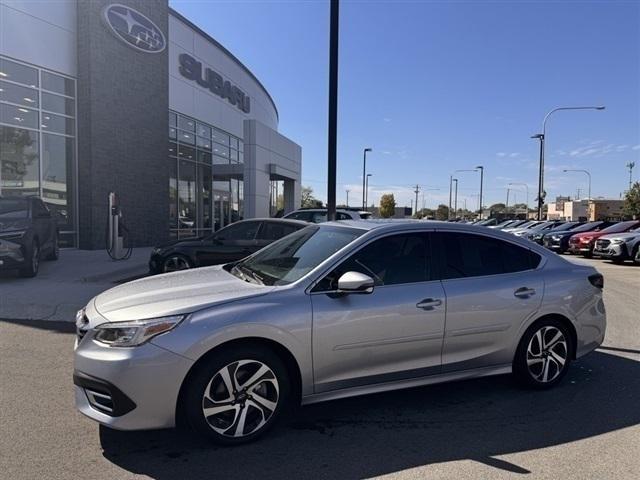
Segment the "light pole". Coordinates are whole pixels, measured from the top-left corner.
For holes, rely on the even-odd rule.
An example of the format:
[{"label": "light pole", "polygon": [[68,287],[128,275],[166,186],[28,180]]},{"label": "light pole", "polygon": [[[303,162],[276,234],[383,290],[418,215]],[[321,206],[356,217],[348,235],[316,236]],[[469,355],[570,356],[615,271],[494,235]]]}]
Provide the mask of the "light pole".
[{"label": "light pole", "polygon": [[367,210],[368,204],[368,185],[369,177],[373,176],[371,175],[373,174],[368,174],[366,175],[365,186],[365,193],[366,191],[365,200],[365,210]]},{"label": "light pole", "polygon": [[[456,182],[456,204],[455,202],[456,208],[457,206],[457,186],[458,180],[453,178],[453,174],[451,174],[450,177],[450,181],[449,202],[449,215],[451,210],[452,204],[451,205],[452,197],[452,184],[453,180],[457,181]],[[476,169],[458,169],[453,172],[453,173],[462,172],[474,172],[478,170]],[[456,209],[455,207],[455,212],[457,212],[457,208]]]},{"label": "light pole", "polygon": [[457,205],[458,187],[458,180],[457,178],[453,178],[453,180],[455,183],[455,194],[454,213],[454,219],[456,218],[457,212]]},{"label": "light pole", "polygon": [[534,135],[530,138],[539,139],[540,141],[539,177],[537,216],[539,221],[541,220],[542,214],[542,207],[544,199],[544,149],[546,138],[546,123],[550,115],[557,111],[566,110],[604,110],[606,106],[575,106],[573,107],[558,107],[551,110],[544,116],[542,127],[542,133]]},{"label": "light pole", "polygon": [[632,173],[634,166],[635,168],[635,163],[636,162],[632,161],[628,163],[627,162],[626,166],[629,170],[629,191],[631,190],[633,182],[632,179]]},{"label": "light pole", "polygon": [[366,163],[367,153],[372,151],[372,148],[365,148],[363,152],[363,189],[362,204],[363,212],[366,208],[366,191],[365,193],[366,187]]},{"label": "light pole", "polygon": [[511,189],[507,188],[507,196],[506,200],[505,211],[507,214],[508,215],[509,197],[510,190]]},{"label": "light pole", "polygon": [[564,169],[563,171],[564,173],[571,172],[578,172],[585,173],[588,177],[588,198],[590,201],[591,197],[591,175],[589,171],[582,169]]},{"label": "light pole", "polygon": [[521,182],[512,182],[508,184],[509,186],[513,185],[517,185],[524,186],[526,190],[526,200],[527,212],[527,216],[528,218],[529,210],[529,193],[528,184]]},{"label": "light pole", "polygon": [[479,204],[479,219],[482,220],[483,211],[482,206],[483,185],[483,175],[484,167],[480,165],[481,166],[476,166],[476,170],[480,170],[480,183]]},{"label": "light pole", "polygon": [[349,196],[350,190],[347,189],[346,192],[346,205],[348,209],[349,206]]}]

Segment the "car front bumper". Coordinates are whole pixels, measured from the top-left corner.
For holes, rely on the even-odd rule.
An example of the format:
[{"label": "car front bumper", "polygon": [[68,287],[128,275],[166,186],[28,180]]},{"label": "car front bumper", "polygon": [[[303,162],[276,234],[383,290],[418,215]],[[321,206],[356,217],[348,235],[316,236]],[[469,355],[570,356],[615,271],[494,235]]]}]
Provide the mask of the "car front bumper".
[{"label": "car front bumper", "polygon": [[595,247],[592,254],[606,259],[625,259],[629,257],[625,244],[611,244],[606,247],[602,248]]},{"label": "car front bumper", "polygon": [[181,385],[194,362],[184,357],[170,352],[151,343],[146,343],[137,347],[121,348],[107,346],[93,340],[91,330],[81,340],[77,341],[74,358],[74,381],[76,408],[86,416],[106,426],[121,430],[137,430],[167,428],[175,426],[176,406]]},{"label": "car front bumper", "polygon": [[23,248],[21,244],[11,241],[0,239],[0,269],[13,269],[22,267],[24,265],[25,259],[23,252]]}]

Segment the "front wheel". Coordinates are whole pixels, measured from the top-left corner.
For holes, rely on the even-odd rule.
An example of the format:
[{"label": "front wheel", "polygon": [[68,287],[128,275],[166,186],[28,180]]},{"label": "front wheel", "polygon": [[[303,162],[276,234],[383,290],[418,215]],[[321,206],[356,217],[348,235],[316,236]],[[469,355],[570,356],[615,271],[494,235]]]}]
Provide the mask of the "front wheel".
[{"label": "front wheel", "polygon": [[185,256],[178,254],[173,254],[165,258],[162,264],[162,269],[163,273],[167,273],[177,271],[193,268],[191,261]]},{"label": "front wheel", "polygon": [[560,322],[554,319],[548,319],[536,323],[527,330],[520,341],[513,364],[513,371],[517,379],[527,386],[539,389],[544,389],[552,387],[559,383],[567,372],[571,361],[572,351],[571,338],[565,326]]},{"label": "front wheel", "polygon": [[290,395],[290,384],[286,368],[278,356],[266,348],[258,347],[241,346],[230,349],[225,349],[215,354],[195,372],[185,387],[184,406],[187,420],[193,429],[218,444],[229,445],[244,443],[257,439],[273,426],[286,406]]}]

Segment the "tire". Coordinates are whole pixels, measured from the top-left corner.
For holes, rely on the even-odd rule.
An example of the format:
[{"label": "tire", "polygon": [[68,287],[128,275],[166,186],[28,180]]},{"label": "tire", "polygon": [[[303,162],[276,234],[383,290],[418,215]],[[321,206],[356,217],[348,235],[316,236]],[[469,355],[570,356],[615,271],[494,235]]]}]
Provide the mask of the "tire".
[{"label": "tire", "polygon": [[38,272],[39,268],[40,258],[40,248],[38,242],[34,240],[31,245],[30,249],[28,250],[26,262],[28,264],[20,270],[20,274],[22,277],[31,278],[36,276]]},{"label": "tire", "polygon": [[162,260],[161,273],[166,273],[183,270],[189,269],[193,268],[193,264],[189,258],[183,255],[179,254],[171,254]]},{"label": "tire", "polygon": [[[566,374],[570,366],[573,350],[572,338],[564,324],[556,319],[550,318],[537,321],[527,329],[518,346],[513,364],[513,372],[518,381],[525,386],[536,389],[548,389],[558,384]],[[546,348],[540,348],[540,340]],[[561,338],[556,338],[559,333]]]},{"label": "tire", "polygon": [[51,252],[49,253],[45,259],[49,261],[55,261],[59,259],[59,242],[58,235],[56,234],[53,241],[53,248]]},{"label": "tire", "polygon": [[[276,422],[290,401],[290,382],[285,365],[277,355],[267,348],[247,344],[230,348],[224,348],[211,356],[191,375],[185,387],[182,404],[184,415],[191,428],[201,435],[218,444],[225,445],[235,445],[250,442],[265,434]],[[205,416],[204,408],[214,413]],[[253,378],[256,374],[260,375],[257,381]]]},{"label": "tire", "polygon": [[632,253],[631,257],[630,257],[634,264],[635,263],[636,265],[640,265],[640,244],[639,244],[635,246],[634,253]]}]

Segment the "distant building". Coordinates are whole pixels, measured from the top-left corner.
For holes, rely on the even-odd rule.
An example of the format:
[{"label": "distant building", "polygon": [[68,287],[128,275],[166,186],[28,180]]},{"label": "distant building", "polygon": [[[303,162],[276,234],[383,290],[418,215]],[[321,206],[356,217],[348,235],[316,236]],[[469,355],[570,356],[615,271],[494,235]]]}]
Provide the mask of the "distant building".
[{"label": "distant building", "polygon": [[595,199],[589,201],[588,210],[588,221],[607,220],[620,220],[624,218],[623,208],[624,204],[624,200]]},{"label": "distant building", "polygon": [[[411,218],[413,215],[413,211],[411,207],[402,207],[396,206],[394,214],[391,218]],[[374,218],[381,218],[379,211],[379,207],[370,207],[366,210],[370,212]]]}]

